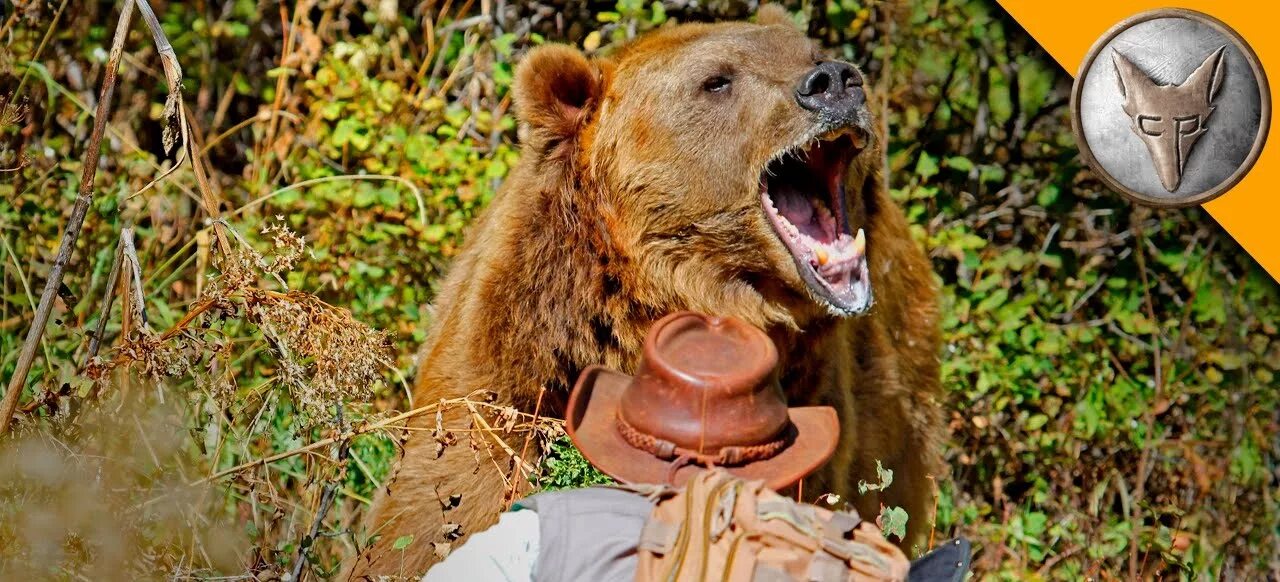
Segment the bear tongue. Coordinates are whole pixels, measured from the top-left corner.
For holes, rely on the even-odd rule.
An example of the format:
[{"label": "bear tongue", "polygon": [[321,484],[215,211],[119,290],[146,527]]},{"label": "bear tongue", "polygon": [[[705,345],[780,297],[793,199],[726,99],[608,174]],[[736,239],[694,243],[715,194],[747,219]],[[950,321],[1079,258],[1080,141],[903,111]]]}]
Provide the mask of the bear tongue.
[{"label": "bear tongue", "polygon": [[816,208],[812,199],[797,189],[788,185],[781,185],[771,193],[775,207],[779,215],[793,225],[801,233],[816,241],[826,240],[831,238],[832,233],[821,225],[823,213]]}]

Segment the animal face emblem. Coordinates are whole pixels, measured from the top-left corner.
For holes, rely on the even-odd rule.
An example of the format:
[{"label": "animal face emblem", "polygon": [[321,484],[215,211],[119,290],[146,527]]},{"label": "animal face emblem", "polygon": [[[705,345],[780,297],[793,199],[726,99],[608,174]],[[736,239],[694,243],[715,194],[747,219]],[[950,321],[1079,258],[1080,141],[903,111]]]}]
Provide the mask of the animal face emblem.
[{"label": "animal face emblem", "polygon": [[1224,45],[1215,51],[1179,85],[1161,85],[1152,80],[1125,56],[1113,50],[1112,55],[1121,91],[1125,99],[1123,110],[1130,116],[1132,130],[1141,138],[1147,147],[1162,185],[1170,192],[1177,190],[1181,182],[1186,161],[1199,138],[1208,130],[1208,121],[1215,108],[1211,103],[1220,88],[1224,75]]}]

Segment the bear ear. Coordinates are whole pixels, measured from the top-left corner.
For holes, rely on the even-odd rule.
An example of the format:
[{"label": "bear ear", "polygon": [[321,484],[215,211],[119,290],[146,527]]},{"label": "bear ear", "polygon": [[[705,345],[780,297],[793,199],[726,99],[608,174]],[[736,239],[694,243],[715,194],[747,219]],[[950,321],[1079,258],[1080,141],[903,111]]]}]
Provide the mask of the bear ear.
[{"label": "bear ear", "polygon": [[582,52],[569,46],[552,44],[538,47],[528,53],[517,68],[514,87],[514,97],[518,117],[529,129],[531,138],[547,147],[574,138],[603,92],[604,77],[599,67],[588,60]]},{"label": "bear ear", "polygon": [[787,25],[793,27],[798,27],[787,10],[779,4],[767,3],[760,6],[756,14],[756,23],[763,26],[780,25]]}]

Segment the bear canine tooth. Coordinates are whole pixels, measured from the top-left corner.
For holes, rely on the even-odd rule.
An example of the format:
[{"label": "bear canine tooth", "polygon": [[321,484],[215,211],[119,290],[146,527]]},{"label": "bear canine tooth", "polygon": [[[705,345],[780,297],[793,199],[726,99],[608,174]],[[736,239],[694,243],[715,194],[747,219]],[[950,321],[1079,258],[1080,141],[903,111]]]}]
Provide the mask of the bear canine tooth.
[{"label": "bear canine tooth", "polygon": [[866,244],[864,230],[860,227],[853,242],[853,249],[856,254],[860,255],[864,254]]}]

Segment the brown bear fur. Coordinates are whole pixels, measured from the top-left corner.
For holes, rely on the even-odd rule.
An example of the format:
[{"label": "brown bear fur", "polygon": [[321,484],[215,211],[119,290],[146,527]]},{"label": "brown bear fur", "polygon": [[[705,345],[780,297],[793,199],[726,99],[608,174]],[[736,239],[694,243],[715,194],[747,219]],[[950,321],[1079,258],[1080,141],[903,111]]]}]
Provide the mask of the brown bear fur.
[{"label": "brown bear fur", "polygon": [[[838,318],[812,299],[793,259],[766,221],[758,194],[761,172],[771,157],[814,126],[811,116],[796,104],[793,87],[822,57],[811,41],[783,19],[770,14],[770,26],[744,23],[692,24],[669,27],[641,38],[609,59],[590,60],[571,47],[546,46],[533,50],[518,67],[515,91],[524,157],[472,230],[439,295],[436,314],[423,350],[413,401],[420,405],[485,390],[497,392],[498,403],[531,413],[540,401],[542,414],[559,414],[578,372],[592,363],[633,371],[646,329],[661,316],[682,309],[739,317],[767,330],[779,347],[782,383],[792,404],[831,404],[840,414],[844,433],[836,457],[804,486],[806,498],[828,490],[854,500],[862,515],[877,516],[881,504],[904,506],[910,514],[908,544],[931,528],[932,481],[939,469],[939,337],[934,282],[929,261],[910,236],[903,214],[886,193],[880,152],[874,142],[854,159],[846,185],[850,224],[865,229],[875,304],[866,314]],[[437,560],[432,542],[444,542],[443,523],[458,523],[467,534],[487,528],[504,508],[504,474],[510,461],[498,448],[478,452],[459,442],[438,457],[430,431],[409,432],[397,476],[374,506],[367,531],[382,537],[352,565],[354,576],[420,573]],[[877,459],[896,474],[887,492],[856,495],[858,480],[874,482]],[[704,78],[718,74],[733,76],[730,95],[705,93]],[[445,414],[445,425],[466,427],[466,409]],[[395,539],[412,534],[415,540],[402,552],[390,548]],[[461,506],[444,511],[440,500],[460,493]],[[434,427],[434,417],[417,419],[418,427]]]}]

